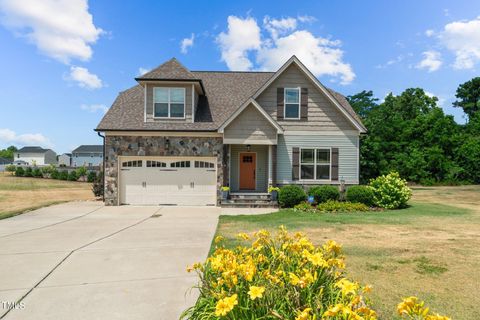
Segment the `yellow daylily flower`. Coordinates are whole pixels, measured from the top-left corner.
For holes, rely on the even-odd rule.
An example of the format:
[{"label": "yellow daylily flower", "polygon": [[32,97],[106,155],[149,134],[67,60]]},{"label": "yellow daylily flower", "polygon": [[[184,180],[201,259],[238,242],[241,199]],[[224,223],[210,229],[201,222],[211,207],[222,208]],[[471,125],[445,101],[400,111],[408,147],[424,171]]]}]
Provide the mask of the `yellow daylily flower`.
[{"label": "yellow daylily flower", "polygon": [[308,320],[310,315],[310,312],[313,310],[310,308],[305,308],[304,310],[299,313],[295,319],[296,320]]},{"label": "yellow daylily flower", "polygon": [[218,316],[224,316],[228,314],[238,303],[237,294],[222,299],[217,302],[216,307],[215,315]]},{"label": "yellow daylily flower", "polygon": [[251,300],[254,300],[258,298],[262,298],[265,291],[265,287],[261,286],[260,287],[256,286],[250,286],[248,293],[248,296],[249,294]]}]

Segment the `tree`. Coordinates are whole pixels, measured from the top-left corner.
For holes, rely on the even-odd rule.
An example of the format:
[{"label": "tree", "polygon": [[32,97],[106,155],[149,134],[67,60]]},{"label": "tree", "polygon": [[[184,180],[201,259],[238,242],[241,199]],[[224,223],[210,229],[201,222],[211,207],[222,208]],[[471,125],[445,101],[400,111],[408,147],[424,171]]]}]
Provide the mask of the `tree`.
[{"label": "tree", "polygon": [[470,120],[475,114],[479,112],[480,108],[480,77],[476,77],[462,84],[457,88],[456,95],[457,100],[453,104],[454,107],[461,107],[467,115]]},{"label": "tree", "polygon": [[363,90],[363,91],[354,95],[347,96],[347,100],[358,115],[363,119],[367,117],[370,112],[378,106],[377,102],[379,98],[375,98],[372,91],[367,91]]},{"label": "tree", "polygon": [[0,157],[12,160],[14,159],[14,155],[15,153],[18,149],[14,146],[9,146],[8,148],[0,150]]}]

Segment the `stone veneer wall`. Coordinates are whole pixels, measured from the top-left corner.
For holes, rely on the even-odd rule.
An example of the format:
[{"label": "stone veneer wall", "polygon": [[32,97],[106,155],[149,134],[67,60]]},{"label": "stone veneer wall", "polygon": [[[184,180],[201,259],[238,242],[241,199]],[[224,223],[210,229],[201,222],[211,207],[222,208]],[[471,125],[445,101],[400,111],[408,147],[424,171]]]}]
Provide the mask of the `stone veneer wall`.
[{"label": "stone veneer wall", "polygon": [[[221,137],[184,137],[162,136],[105,136],[105,205],[117,205],[119,196],[118,187],[118,156],[208,156],[217,158],[217,204],[220,205],[221,193],[220,189],[223,183],[223,142]],[[167,138],[169,141],[169,148],[165,150],[165,144]]]}]

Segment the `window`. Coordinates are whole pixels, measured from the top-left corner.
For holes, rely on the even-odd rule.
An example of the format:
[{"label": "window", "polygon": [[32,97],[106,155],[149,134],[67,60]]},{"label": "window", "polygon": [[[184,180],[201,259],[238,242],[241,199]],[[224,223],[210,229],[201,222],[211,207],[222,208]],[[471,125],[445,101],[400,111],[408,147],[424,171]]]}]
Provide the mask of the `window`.
[{"label": "window", "polygon": [[214,163],[207,162],[203,161],[195,161],[195,168],[214,168]]},{"label": "window", "polygon": [[170,167],[175,168],[182,168],[186,167],[189,168],[190,166],[190,161],[177,161],[179,162],[174,162],[170,164]]},{"label": "window", "polygon": [[300,117],[300,88],[285,88],[284,95],[284,118],[287,119],[299,119]]},{"label": "window", "polygon": [[253,161],[253,156],[243,156],[242,162],[245,163],[252,163]]},{"label": "window", "polygon": [[122,167],[142,167],[143,163],[142,165],[142,160],[133,160],[135,161],[130,161],[122,162]]},{"label": "window", "polygon": [[166,163],[165,162],[155,161],[147,160],[146,162],[146,166],[149,167],[166,167]]},{"label": "window", "polygon": [[162,88],[158,87],[153,89],[154,110],[154,118],[185,118],[185,88]]},{"label": "window", "polygon": [[300,160],[300,179],[305,180],[330,180],[331,149],[316,149],[312,148],[310,149],[301,149]]}]

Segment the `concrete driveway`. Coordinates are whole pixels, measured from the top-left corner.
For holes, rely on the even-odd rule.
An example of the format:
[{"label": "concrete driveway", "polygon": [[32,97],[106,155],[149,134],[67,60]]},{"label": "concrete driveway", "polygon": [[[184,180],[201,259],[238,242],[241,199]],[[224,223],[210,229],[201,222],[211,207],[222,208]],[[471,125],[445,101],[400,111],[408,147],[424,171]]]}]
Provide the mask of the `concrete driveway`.
[{"label": "concrete driveway", "polygon": [[[195,302],[197,291],[188,291],[197,281],[196,276],[185,272],[187,265],[206,259],[221,209],[204,207],[105,207],[99,203],[77,202],[44,208],[12,218],[0,221],[0,319],[71,319],[143,319],[177,319],[182,311]],[[22,300],[14,307],[10,303]]]}]

